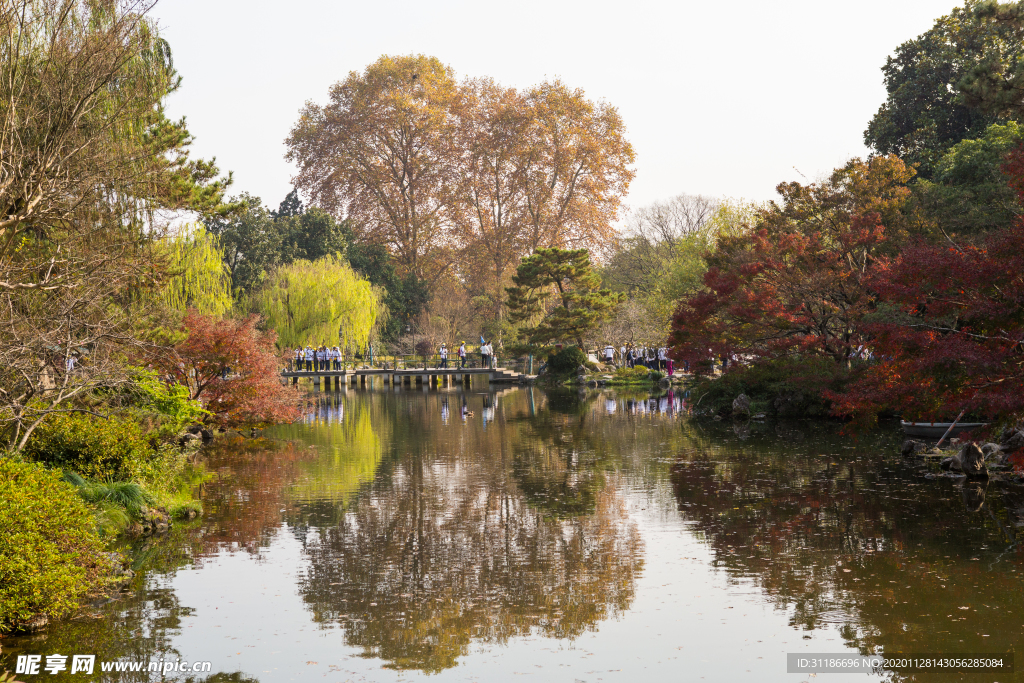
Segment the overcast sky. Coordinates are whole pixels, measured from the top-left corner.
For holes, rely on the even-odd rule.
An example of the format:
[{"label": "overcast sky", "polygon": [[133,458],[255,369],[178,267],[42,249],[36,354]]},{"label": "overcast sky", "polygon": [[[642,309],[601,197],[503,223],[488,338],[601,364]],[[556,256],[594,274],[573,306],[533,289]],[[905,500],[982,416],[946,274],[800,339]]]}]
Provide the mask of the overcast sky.
[{"label": "overcast sky", "polygon": [[774,197],[774,187],[783,180],[816,179],[849,158],[866,154],[861,133],[885,96],[880,68],[897,45],[922,33],[956,5],[950,0],[867,0],[840,2],[824,0],[624,2],[533,0],[510,2],[407,1],[343,2],[324,0],[160,0],[153,13],[172,47],[175,64],[185,82],[169,103],[170,116],[187,116],[197,157],[216,156],[221,169],[235,172],[233,192],[250,191],[274,209],[289,190],[293,167],[284,161],[284,140],[305,100],[325,103],[329,86],[386,54],[427,53],[450,65],[459,76],[489,76],[506,85],[526,87],[553,76],[619,108],[637,153],[636,174],[626,203],[635,207],[684,192],[760,200]]}]

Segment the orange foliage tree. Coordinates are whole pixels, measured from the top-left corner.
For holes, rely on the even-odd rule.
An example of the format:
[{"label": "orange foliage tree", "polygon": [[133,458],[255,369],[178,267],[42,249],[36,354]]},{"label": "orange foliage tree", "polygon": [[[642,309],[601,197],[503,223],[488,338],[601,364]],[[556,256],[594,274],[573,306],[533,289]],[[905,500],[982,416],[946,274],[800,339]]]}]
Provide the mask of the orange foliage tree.
[{"label": "orange foliage tree", "polygon": [[496,319],[504,314],[504,291],[517,261],[541,248],[586,248],[599,251],[613,240],[613,224],[634,173],[630,166],[636,156],[625,138],[624,124],[616,109],[607,104],[590,102],[581,90],[574,90],[559,81],[547,82],[523,92],[501,86],[486,78],[464,83],[465,104],[460,131],[466,154],[458,200],[458,243],[462,246],[458,262],[461,274],[489,297]]},{"label": "orange foliage tree", "polygon": [[221,318],[202,314],[191,308],[183,318],[182,329],[187,338],[156,358],[155,363],[161,371],[189,390],[191,398],[200,400],[220,424],[258,424],[296,420],[300,414],[301,399],[298,391],[281,383],[274,343],[274,332],[262,332],[257,329],[259,316],[250,316],[244,319]]},{"label": "orange foliage tree", "polygon": [[[915,244],[898,255],[878,261],[871,275],[871,285],[891,311],[889,317],[868,327],[877,361],[843,393],[835,396],[835,410],[841,414],[872,417],[881,410],[897,410],[912,418],[942,419],[955,417],[960,411],[970,411],[987,419],[1011,421],[1024,417],[1024,267],[1024,222],[1019,219],[1013,226],[995,232],[973,243]],[[1017,147],[1003,168],[1020,200],[1024,203],[1024,147]]]},{"label": "orange foliage tree", "polygon": [[331,88],[329,105],[307,104],[287,140],[288,159],[299,164],[295,185],[326,210],[351,219],[361,238],[388,247],[405,273],[414,273],[432,285],[453,271],[491,297],[499,315],[504,301],[504,287],[516,261],[538,248],[586,246],[592,250],[612,241],[613,225],[634,172],[631,167],[635,157],[619,113],[610,104],[593,102],[557,80],[521,92],[481,78],[458,84],[451,69],[432,57],[420,56],[385,57]]}]

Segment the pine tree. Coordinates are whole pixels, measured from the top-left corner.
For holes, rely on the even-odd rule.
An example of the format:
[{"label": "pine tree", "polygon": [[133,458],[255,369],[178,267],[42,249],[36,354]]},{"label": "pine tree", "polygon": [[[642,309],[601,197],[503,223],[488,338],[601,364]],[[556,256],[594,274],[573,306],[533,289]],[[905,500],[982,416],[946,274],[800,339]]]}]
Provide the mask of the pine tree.
[{"label": "pine tree", "polygon": [[[610,316],[625,297],[609,290],[599,290],[600,277],[594,272],[587,249],[565,250],[556,248],[541,249],[522,261],[513,277],[514,287],[508,288],[510,317],[514,323],[540,319],[537,323],[522,330],[529,345],[546,345],[556,341],[573,340],[582,350],[584,335]],[[549,308],[548,301],[557,290],[558,298],[554,306]]]}]

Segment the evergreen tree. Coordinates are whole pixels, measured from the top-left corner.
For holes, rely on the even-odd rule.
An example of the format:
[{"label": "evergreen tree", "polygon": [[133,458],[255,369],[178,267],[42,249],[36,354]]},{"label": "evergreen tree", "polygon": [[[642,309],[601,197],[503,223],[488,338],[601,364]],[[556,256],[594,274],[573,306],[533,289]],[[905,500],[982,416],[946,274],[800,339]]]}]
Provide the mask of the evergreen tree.
[{"label": "evergreen tree", "polygon": [[[537,323],[522,330],[529,345],[547,345],[555,341],[570,340],[584,349],[584,336],[612,314],[617,306],[625,299],[625,295],[599,289],[600,277],[593,269],[587,249],[571,250],[541,248],[521,262],[513,279],[515,286],[507,289],[510,317],[515,323],[540,319]],[[549,306],[549,300],[557,290],[558,297],[553,306]]]},{"label": "evergreen tree", "polygon": [[882,68],[888,97],[870,122],[864,134],[865,144],[880,154],[896,154],[910,164],[916,164],[919,177],[930,179],[940,158],[960,140],[980,137],[988,126],[997,121],[996,113],[979,105],[978,98],[966,97],[961,88],[971,89],[967,83],[978,63],[989,63],[995,46],[1005,42],[1014,33],[1010,25],[980,20],[975,10],[980,4],[975,0],[969,0],[965,5],[938,19],[933,27],[923,34],[900,45]]},{"label": "evergreen tree", "polygon": [[278,210],[269,212],[274,219],[291,217],[301,215],[305,209],[301,200],[298,195],[297,190],[292,189],[279,206]]}]

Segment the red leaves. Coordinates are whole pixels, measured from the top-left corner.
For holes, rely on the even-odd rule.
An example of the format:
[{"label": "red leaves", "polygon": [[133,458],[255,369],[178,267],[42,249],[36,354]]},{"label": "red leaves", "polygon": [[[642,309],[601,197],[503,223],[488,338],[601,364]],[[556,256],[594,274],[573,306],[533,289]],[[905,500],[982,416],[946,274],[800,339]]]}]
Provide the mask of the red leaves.
[{"label": "red leaves", "polygon": [[703,280],[707,289],[680,303],[674,318],[670,342],[674,359],[689,361],[698,372],[709,370],[712,358],[737,355],[752,359],[771,359],[801,355],[827,356],[840,363],[854,356],[865,340],[859,331],[861,319],[871,311],[872,297],[866,286],[866,274],[879,249],[887,245],[887,235],[879,210],[857,211],[861,207],[893,209],[891,204],[906,193],[886,190],[884,200],[853,195],[857,187],[877,188],[885,185],[871,174],[891,177],[896,166],[889,158],[875,163],[850,165],[825,184],[803,187],[795,183],[779,186],[786,202],[784,208],[773,205],[759,214],[759,230],[721,240],[717,252],[708,255],[710,267]]},{"label": "red leaves", "polygon": [[[1024,415],[1024,222],[991,234],[976,244],[916,244],[897,257],[877,263],[871,275],[871,285],[892,311],[891,319],[867,327],[875,353],[886,360],[873,366],[841,396],[835,396],[837,412],[849,415],[872,414],[885,409],[898,410],[908,416],[925,419],[948,418],[965,408],[986,419],[1000,420]],[[1024,201],[1024,148],[1016,149],[1003,169],[1019,196]]]},{"label": "red leaves", "polygon": [[259,321],[258,316],[250,316],[242,320],[217,318],[190,310],[182,321],[189,338],[175,346],[172,353],[156,359],[161,371],[188,388],[192,397],[202,401],[205,408],[213,413],[217,421],[225,424],[266,423],[295,420],[299,417],[300,398],[297,391],[281,384],[274,346],[274,334],[260,332],[256,327]]}]

